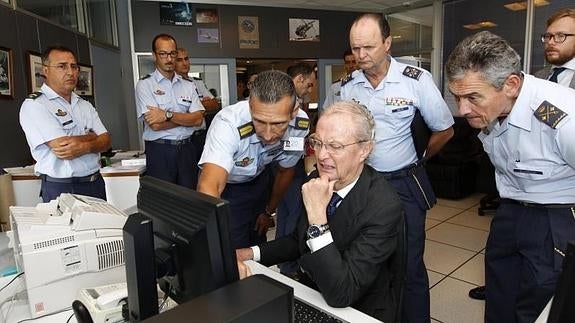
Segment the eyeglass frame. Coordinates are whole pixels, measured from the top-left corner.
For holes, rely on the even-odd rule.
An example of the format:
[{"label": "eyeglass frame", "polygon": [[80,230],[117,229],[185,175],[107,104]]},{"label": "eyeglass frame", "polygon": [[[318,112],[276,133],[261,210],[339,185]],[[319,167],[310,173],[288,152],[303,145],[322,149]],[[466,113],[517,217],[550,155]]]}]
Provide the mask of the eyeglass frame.
[{"label": "eyeglass frame", "polygon": [[[313,137],[313,135],[307,138],[307,142],[311,147],[314,151],[318,151],[323,147],[325,147],[326,151],[331,154],[335,155],[340,154],[343,152],[346,147],[353,145],[367,142],[371,141],[370,139],[362,140],[346,144],[344,144],[337,142],[333,142],[327,143]],[[319,146],[318,150],[313,143],[311,142],[316,141]],[[334,148],[334,144],[339,145],[335,147]]]},{"label": "eyeglass frame", "polygon": [[174,59],[177,58],[178,54],[178,52],[177,50],[173,50],[175,51],[167,52],[162,51],[158,52],[156,50],[155,54],[159,56],[160,58],[165,59],[169,56]]},{"label": "eyeglass frame", "polygon": [[[571,36],[575,36],[575,34],[571,33],[565,33],[559,32],[557,33],[545,33],[541,35],[541,39],[542,43],[548,43],[552,38],[555,43],[562,43],[566,41],[567,37]],[[562,37],[561,40],[558,40],[557,37]]]},{"label": "eyeglass frame", "polygon": [[70,63],[61,63],[54,65],[42,64],[42,66],[51,67],[55,68],[61,71],[62,72],[66,72],[69,70],[73,72],[78,72],[80,71],[80,67],[78,64]]}]

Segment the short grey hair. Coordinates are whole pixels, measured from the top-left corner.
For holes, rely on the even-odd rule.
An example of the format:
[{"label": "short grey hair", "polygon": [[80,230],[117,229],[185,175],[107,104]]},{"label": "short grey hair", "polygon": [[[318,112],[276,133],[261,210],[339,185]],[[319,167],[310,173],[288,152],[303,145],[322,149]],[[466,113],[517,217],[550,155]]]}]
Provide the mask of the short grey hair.
[{"label": "short grey hair", "polygon": [[344,114],[349,116],[352,118],[355,129],[353,131],[357,141],[373,141],[375,136],[375,123],[374,118],[370,111],[365,107],[353,101],[338,101],[324,109],[320,117],[320,119],[329,115],[340,114]]},{"label": "short grey hair", "polygon": [[258,76],[253,83],[250,89],[250,97],[257,97],[259,101],[265,104],[273,104],[278,102],[282,99],[287,96],[291,98],[292,104],[295,108],[296,93],[294,84],[292,78],[285,73],[277,70],[269,70],[258,74]]},{"label": "short grey hair", "polygon": [[459,43],[449,56],[446,66],[446,74],[449,82],[461,79],[468,71],[480,73],[482,77],[498,90],[501,90],[507,78],[511,75],[521,75],[521,59],[519,55],[509,44],[506,40],[499,36],[487,31],[483,31],[470,36]]}]

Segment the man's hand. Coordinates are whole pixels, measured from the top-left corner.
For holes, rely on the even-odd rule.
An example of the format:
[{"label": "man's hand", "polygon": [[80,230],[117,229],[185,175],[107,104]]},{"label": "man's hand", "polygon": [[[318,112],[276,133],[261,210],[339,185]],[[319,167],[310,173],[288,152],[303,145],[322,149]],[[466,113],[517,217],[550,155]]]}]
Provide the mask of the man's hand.
[{"label": "man's hand", "polygon": [[302,196],[308,217],[308,222],[311,224],[323,224],[327,223],[327,218],[326,209],[333,193],[333,188],[336,181],[330,181],[328,177],[324,175],[319,178],[315,178],[302,185]]},{"label": "man's hand", "polygon": [[240,249],[236,249],[236,257],[238,261],[240,261],[253,260],[253,256],[254,257],[252,248],[242,248]]},{"label": "man's hand", "polygon": [[242,279],[246,278],[252,275],[250,268],[241,261],[238,260],[237,263],[238,268],[239,278]]},{"label": "man's hand", "polygon": [[69,137],[64,137],[58,138],[52,150],[58,158],[66,160],[70,160],[85,154],[90,151],[86,142],[83,138],[75,136],[71,136]]},{"label": "man's hand", "polygon": [[166,121],[165,113],[166,112],[158,107],[151,106],[147,106],[148,110],[144,115],[144,118],[147,124],[151,126],[152,125],[161,123]]},{"label": "man's hand", "polygon": [[256,220],[256,224],[254,230],[258,231],[258,234],[261,235],[266,234],[269,229],[275,226],[275,223],[272,217],[271,217],[265,213],[259,214]]}]

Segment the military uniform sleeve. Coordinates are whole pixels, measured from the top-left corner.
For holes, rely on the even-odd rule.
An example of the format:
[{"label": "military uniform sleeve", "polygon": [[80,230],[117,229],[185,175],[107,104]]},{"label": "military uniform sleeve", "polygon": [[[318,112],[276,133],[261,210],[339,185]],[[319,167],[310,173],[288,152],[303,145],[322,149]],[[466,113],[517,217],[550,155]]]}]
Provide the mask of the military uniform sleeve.
[{"label": "military uniform sleeve", "polygon": [[233,158],[238,148],[240,138],[239,137],[238,129],[220,115],[218,114],[214,119],[208,131],[204,148],[201,158],[198,164],[201,168],[202,164],[209,163],[215,164],[225,169],[229,174],[233,168],[234,162]]},{"label": "military uniform sleeve", "polygon": [[192,102],[189,107],[188,112],[205,111],[205,109],[201,103],[198,93],[196,90],[197,89],[194,83],[192,81],[190,85],[193,87],[193,88],[191,96],[192,100]]},{"label": "military uniform sleeve", "polygon": [[418,93],[420,100],[420,106],[417,107],[420,111],[428,127],[434,132],[446,130],[454,124],[454,120],[448,107],[437,87],[436,87],[430,74],[425,71],[418,82]]},{"label": "military uniform sleeve", "polygon": [[67,135],[59,121],[51,115],[51,111],[43,106],[38,102],[34,100],[26,99],[22,105],[19,116],[21,126],[26,136],[29,145],[31,149],[35,149],[39,146],[47,142],[57,138],[62,137]]},{"label": "military uniform sleeve", "polygon": [[565,121],[565,124],[560,127],[558,132],[557,132],[555,140],[559,150],[559,152],[565,161],[570,167],[575,168],[575,146],[573,143],[573,138],[575,138],[575,121],[574,116],[569,115],[568,120]]},{"label": "military uniform sleeve", "polygon": [[90,107],[90,112],[92,120],[92,130],[96,135],[100,135],[108,132],[101,120],[97,111],[92,105],[88,103]]},{"label": "military uniform sleeve", "polygon": [[149,82],[145,82],[144,80],[140,80],[136,86],[136,99],[137,117],[140,118],[148,111],[147,106],[158,106],[153,96],[152,90],[150,86],[149,87]]}]

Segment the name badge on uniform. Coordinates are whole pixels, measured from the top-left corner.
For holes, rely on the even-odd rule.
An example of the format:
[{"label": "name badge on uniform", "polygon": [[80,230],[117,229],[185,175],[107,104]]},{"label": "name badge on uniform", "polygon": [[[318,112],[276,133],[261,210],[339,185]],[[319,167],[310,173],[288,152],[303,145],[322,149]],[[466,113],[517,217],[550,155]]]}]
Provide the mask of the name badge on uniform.
[{"label": "name badge on uniform", "polygon": [[185,96],[181,96],[183,97],[178,98],[178,103],[184,105],[189,105],[193,102],[192,101],[191,97]]},{"label": "name badge on uniform", "polygon": [[288,141],[284,141],[284,151],[303,151],[304,147],[304,138],[302,137],[289,137]]}]

